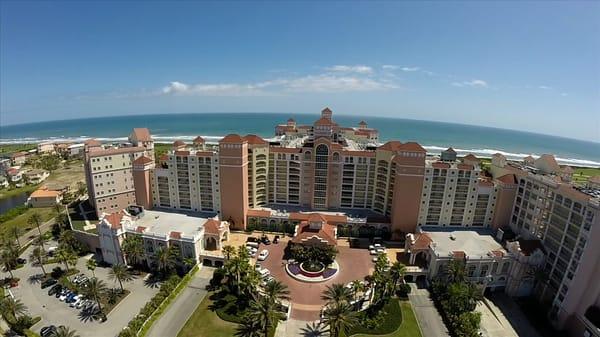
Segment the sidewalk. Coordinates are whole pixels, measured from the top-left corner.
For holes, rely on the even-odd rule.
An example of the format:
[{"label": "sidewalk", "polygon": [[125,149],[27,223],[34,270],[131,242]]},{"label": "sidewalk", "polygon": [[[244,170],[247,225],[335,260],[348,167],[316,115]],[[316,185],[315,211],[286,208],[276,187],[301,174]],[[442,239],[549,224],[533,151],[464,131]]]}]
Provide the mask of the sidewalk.
[{"label": "sidewalk", "polygon": [[214,271],[213,268],[202,266],[200,270],[195,274],[193,279],[189,282],[187,286],[168,307],[157,321],[153,325],[148,332],[147,336],[150,337],[176,336],[208,292],[204,289],[211,279]]}]

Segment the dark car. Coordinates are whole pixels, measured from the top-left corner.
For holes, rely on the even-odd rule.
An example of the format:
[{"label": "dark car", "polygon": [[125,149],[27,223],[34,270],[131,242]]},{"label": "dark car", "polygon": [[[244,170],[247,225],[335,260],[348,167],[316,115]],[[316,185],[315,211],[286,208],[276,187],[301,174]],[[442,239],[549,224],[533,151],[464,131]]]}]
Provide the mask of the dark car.
[{"label": "dark car", "polygon": [[62,291],[62,285],[58,284],[56,284],[48,290],[48,294],[49,296],[54,295],[59,292]]},{"label": "dark car", "polygon": [[22,258],[17,258],[16,260],[18,264],[24,264],[28,261],[26,259]]},{"label": "dark car", "polygon": [[259,242],[259,239],[255,237],[250,236],[250,237],[247,238],[247,242]]},{"label": "dark car", "polygon": [[276,244],[279,242],[280,238],[280,236],[278,235],[276,235],[273,240],[273,243]]},{"label": "dark car", "polygon": [[266,235],[261,238],[261,242],[266,245],[270,245],[271,243],[271,242]]},{"label": "dark car", "polygon": [[41,283],[41,288],[43,289],[56,284],[58,282],[57,280],[53,278],[50,278]]},{"label": "dark car", "polygon": [[56,326],[52,325],[44,327],[43,327],[40,332],[41,337],[48,337],[53,335],[57,330]]}]

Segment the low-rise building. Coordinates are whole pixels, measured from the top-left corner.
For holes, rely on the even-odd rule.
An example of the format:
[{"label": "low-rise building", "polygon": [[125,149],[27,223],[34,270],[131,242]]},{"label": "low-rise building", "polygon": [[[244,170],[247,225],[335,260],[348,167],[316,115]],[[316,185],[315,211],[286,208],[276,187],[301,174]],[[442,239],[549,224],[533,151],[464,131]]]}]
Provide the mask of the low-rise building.
[{"label": "low-rise building", "polygon": [[407,234],[405,244],[405,250],[408,255],[410,265],[420,266],[429,280],[434,279],[445,272],[450,260],[459,260],[464,262],[467,280],[479,285],[483,290],[488,288],[492,291],[504,290],[510,275],[511,266],[513,258],[488,231],[459,230],[447,231],[434,228],[414,234]]},{"label": "low-rise building", "polygon": [[[142,239],[144,248],[144,261],[151,267],[156,265],[156,254],[161,249],[175,248],[180,254],[181,262],[185,259],[192,259],[197,263],[201,262],[204,257],[211,259],[217,258],[209,252],[221,250],[221,242],[229,240],[229,226],[227,222],[212,218],[203,217],[196,214],[186,214],[170,212],[145,210],[135,206],[128,209],[135,210],[136,216],[125,210],[109,214],[103,213],[97,226],[101,249],[104,261],[110,264],[125,263],[127,258],[121,248],[124,239],[128,236],[138,236]],[[219,255],[218,259],[223,259]]]},{"label": "low-rise building", "polygon": [[45,188],[43,188],[35,191],[28,197],[27,201],[28,205],[35,208],[42,207],[51,207],[61,202],[62,200],[62,194],[58,191],[49,190]]},{"label": "low-rise building", "polygon": [[7,171],[11,166],[11,160],[7,158],[0,158],[0,175],[5,175]]},{"label": "low-rise building", "polygon": [[0,188],[5,188],[9,186],[8,179],[4,176],[0,175]]},{"label": "low-rise building", "polygon": [[30,154],[27,152],[16,152],[11,155],[11,162],[13,166],[16,165],[23,165],[26,161]]},{"label": "low-rise building", "polygon": [[39,169],[35,169],[24,172],[23,175],[26,179],[27,182],[31,184],[38,184],[40,183],[49,177],[50,173],[47,171]]},{"label": "low-rise building", "polygon": [[17,183],[21,181],[22,179],[22,173],[19,168],[15,167],[12,167],[7,170],[7,176],[11,183]]},{"label": "low-rise building", "polygon": [[37,145],[37,153],[40,154],[52,154],[56,152],[55,149],[55,144],[51,142],[42,142]]}]

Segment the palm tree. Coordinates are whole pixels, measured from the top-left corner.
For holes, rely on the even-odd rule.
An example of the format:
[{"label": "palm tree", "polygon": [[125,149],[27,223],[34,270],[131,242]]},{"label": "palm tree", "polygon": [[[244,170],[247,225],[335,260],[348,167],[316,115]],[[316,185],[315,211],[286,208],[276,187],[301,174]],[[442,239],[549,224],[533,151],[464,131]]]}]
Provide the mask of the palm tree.
[{"label": "palm tree", "polygon": [[465,280],[466,278],[465,265],[464,261],[453,259],[448,264],[446,271],[448,282],[461,282]]},{"label": "palm tree", "polygon": [[86,263],[86,265],[87,269],[91,271],[93,275],[94,278],[95,276],[95,270],[97,266],[97,262],[94,258],[90,258]]},{"label": "palm tree", "polygon": [[230,259],[233,254],[235,254],[235,247],[234,247],[230,245],[227,245],[222,248],[222,252],[224,255],[226,261]]},{"label": "palm tree", "polygon": [[323,321],[325,325],[329,327],[329,332],[331,337],[339,337],[341,331],[347,332],[350,327],[354,326],[358,322],[357,313],[352,310],[351,306],[347,303],[338,303],[327,307],[323,313],[324,317]]},{"label": "palm tree", "polygon": [[125,255],[127,262],[133,265],[140,263],[144,256],[145,251],[144,250],[143,243],[140,237],[136,235],[128,235],[124,240],[122,245],[122,249]]},{"label": "palm tree", "polygon": [[264,337],[268,337],[269,329],[273,327],[279,320],[285,319],[285,315],[280,311],[276,310],[276,304],[267,297],[263,296],[256,300],[252,300],[248,309],[248,318],[253,321],[257,322],[258,327],[263,331]]},{"label": "palm tree", "polygon": [[9,232],[15,239],[18,248],[20,251],[21,247],[19,237],[24,233],[23,229],[17,225],[13,225],[13,226],[9,228]]},{"label": "palm tree", "polygon": [[290,300],[290,292],[287,286],[281,282],[276,280],[272,280],[267,282],[263,289],[266,297],[270,300],[274,302],[280,302],[284,300]]},{"label": "palm tree", "polygon": [[3,317],[8,321],[10,321],[17,318],[17,316],[25,314],[27,310],[26,306],[19,300],[15,300],[12,296],[8,296],[0,300],[0,311]]},{"label": "palm tree", "polygon": [[82,196],[86,193],[87,189],[86,185],[82,182],[80,180],[77,184],[77,193],[81,196]]},{"label": "palm tree", "polygon": [[352,295],[349,289],[342,284],[338,283],[327,286],[326,290],[322,294],[321,298],[326,301],[327,305],[346,303],[348,303]]},{"label": "palm tree", "polygon": [[240,324],[238,325],[235,336],[240,337],[261,337],[260,328],[259,323],[255,321],[251,320],[245,320]]},{"label": "palm tree", "polygon": [[65,265],[67,273],[70,269],[69,266],[70,264],[75,265],[77,260],[77,256],[74,253],[74,252],[69,249],[67,249],[63,247],[58,249],[55,254],[56,258]]},{"label": "palm tree", "polygon": [[175,258],[170,249],[162,247],[159,247],[155,253],[157,265],[158,270],[166,274],[171,268],[175,263]]},{"label": "palm tree", "polygon": [[69,327],[63,326],[59,326],[55,332],[50,336],[55,337],[79,337],[81,336],[77,334],[75,330],[71,330]]},{"label": "palm tree", "polygon": [[84,293],[86,297],[91,298],[96,301],[99,310],[101,311],[102,309],[100,301],[100,297],[107,292],[107,287],[103,281],[96,278],[97,277],[92,277],[86,282],[86,286],[83,289]]},{"label": "palm tree", "polygon": [[356,300],[358,296],[358,293],[364,291],[365,289],[365,285],[359,280],[355,280],[351,282],[351,287],[353,295],[354,300]]},{"label": "palm tree", "polygon": [[78,241],[76,239],[73,233],[73,231],[69,230],[65,230],[61,232],[61,233],[58,240],[59,244],[60,244],[74,250],[77,248]]},{"label": "palm tree", "polygon": [[[39,213],[35,212],[29,217],[28,222],[28,224],[33,225],[35,225],[37,228],[40,236],[42,236],[42,232],[41,231],[40,226],[42,223],[42,218]],[[44,248],[43,245],[43,241],[41,244],[42,248]]]},{"label": "palm tree", "polygon": [[33,244],[42,248],[42,249],[44,248],[44,244],[47,240],[43,235],[39,235],[35,237],[33,241]]},{"label": "palm tree", "polygon": [[42,270],[44,275],[46,275],[47,274],[44,267],[44,262],[46,262],[47,258],[46,252],[40,247],[35,247],[32,251],[29,257],[30,260],[33,266],[40,266]]},{"label": "palm tree", "polygon": [[122,282],[127,282],[133,280],[133,277],[129,272],[124,264],[114,264],[109,272],[109,278],[113,280],[118,281],[121,289],[121,292],[125,291],[124,290]]},{"label": "palm tree", "polygon": [[15,278],[14,277],[12,270],[16,269],[17,265],[17,261],[19,254],[17,246],[11,241],[5,241],[2,246],[2,250],[0,252],[0,263],[5,269],[5,270],[9,272],[11,279]]},{"label": "palm tree", "polygon": [[405,273],[406,273],[406,266],[402,263],[397,261],[392,264],[390,271],[392,279],[394,285],[394,289],[397,289],[398,285],[398,282],[403,278]]}]

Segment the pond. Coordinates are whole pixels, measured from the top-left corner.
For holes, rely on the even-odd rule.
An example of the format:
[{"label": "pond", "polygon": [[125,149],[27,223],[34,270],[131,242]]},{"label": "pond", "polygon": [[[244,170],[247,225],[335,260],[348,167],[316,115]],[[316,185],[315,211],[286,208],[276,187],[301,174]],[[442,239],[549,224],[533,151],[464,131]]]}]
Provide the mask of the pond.
[{"label": "pond", "polygon": [[2,214],[15,207],[20,206],[25,204],[30,193],[24,192],[19,194],[18,194],[2,199],[0,199],[0,214]]}]

